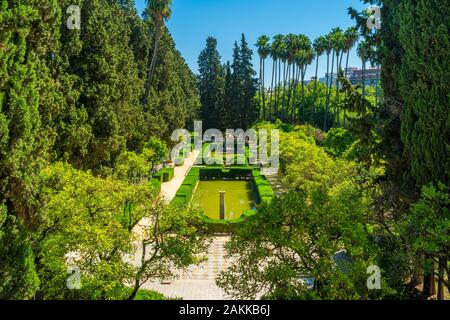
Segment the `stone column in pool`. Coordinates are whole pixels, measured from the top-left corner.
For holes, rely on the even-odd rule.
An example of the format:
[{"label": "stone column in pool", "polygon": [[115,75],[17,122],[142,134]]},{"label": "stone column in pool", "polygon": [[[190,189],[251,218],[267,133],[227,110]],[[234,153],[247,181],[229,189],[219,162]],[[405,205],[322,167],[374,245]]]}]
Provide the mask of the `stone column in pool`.
[{"label": "stone column in pool", "polygon": [[225,191],[219,191],[220,197],[220,220],[225,220]]}]

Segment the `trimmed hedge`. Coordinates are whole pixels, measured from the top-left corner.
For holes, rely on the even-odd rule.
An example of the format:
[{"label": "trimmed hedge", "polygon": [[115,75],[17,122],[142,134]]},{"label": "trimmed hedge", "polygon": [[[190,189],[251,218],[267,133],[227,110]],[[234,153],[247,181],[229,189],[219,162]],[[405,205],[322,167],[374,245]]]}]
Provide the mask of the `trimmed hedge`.
[{"label": "trimmed hedge", "polygon": [[191,168],[191,169],[184,180],[182,185],[178,190],[173,201],[172,202],[176,205],[185,205],[189,204],[193,196],[193,193],[196,186],[199,180],[199,168]]},{"label": "trimmed hedge", "polygon": [[206,229],[208,232],[218,234],[233,233],[246,218],[256,213],[252,210],[248,210],[243,213],[239,219],[229,220],[225,220],[211,219],[205,215],[202,218],[202,220],[205,224]]},{"label": "trimmed hedge", "polygon": [[242,179],[251,178],[252,172],[252,168],[246,167],[240,167],[236,168],[230,167],[231,168],[215,167],[208,167],[204,168],[200,168],[200,180],[210,180],[233,179]]},{"label": "trimmed hedge", "polygon": [[153,175],[153,179],[159,180],[161,183],[170,181],[173,178],[174,174],[174,168],[170,167],[166,167],[161,170]]},{"label": "trimmed hedge", "polygon": [[272,188],[270,184],[267,180],[265,176],[260,173],[260,170],[253,170],[252,173],[252,179],[257,191],[260,202],[270,202],[273,198],[275,196]]}]

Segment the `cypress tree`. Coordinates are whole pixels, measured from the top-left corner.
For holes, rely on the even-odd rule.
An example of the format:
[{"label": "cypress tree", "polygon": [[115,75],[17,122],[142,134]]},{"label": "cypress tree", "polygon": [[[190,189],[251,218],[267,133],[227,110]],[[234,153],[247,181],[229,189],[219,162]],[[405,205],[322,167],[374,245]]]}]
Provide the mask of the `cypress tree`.
[{"label": "cypress tree", "polygon": [[223,67],[220,61],[220,55],[217,50],[217,40],[211,37],[209,37],[206,42],[206,47],[200,54],[198,59],[199,71],[199,75],[198,79],[200,96],[202,107],[201,113],[204,122],[203,129],[216,128],[220,127],[219,118],[224,116],[220,112],[223,107],[225,84],[225,77]]},{"label": "cypress tree", "polygon": [[401,136],[405,146],[405,151],[411,164],[411,174],[415,181],[418,189],[423,185],[431,183],[436,184],[440,182],[449,185],[450,159],[448,155],[450,148],[450,132],[449,128],[450,112],[449,87],[450,71],[450,42],[449,38],[450,30],[450,22],[448,18],[450,7],[442,1],[430,0],[419,0],[415,5],[407,2],[401,7],[401,26],[399,36],[404,53],[400,77],[400,89],[404,104],[402,118]]},{"label": "cypress tree", "polygon": [[45,160],[47,148],[46,138],[41,135],[41,122],[39,113],[40,93],[45,91],[43,80],[46,69],[41,67],[42,62],[53,42],[53,36],[56,32],[54,22],[58,19],[59,13],[56,1],[12,1],[1,0],[0,5],[0,176],[0,298],[26,299],[32,298],[39,285],[33,254],[33,232],[39,228],[41,218],[39,209],[37,172]]},{"label": "cypress tree", "polygon": [[255,78],[257,74],[253,67],[252,60],[253,51],[249,47],[244,34],[243,33],[241,38],[240,55],[240,62],[241,64],[240,69],[242,80],[242,94],[243,92],[242,101],[242,105],[241,105],[243,117],[241,125],[242,129],[248,129],[258,118],[258,106],[255,100],[255,98],[258,88],[258,80]]}]

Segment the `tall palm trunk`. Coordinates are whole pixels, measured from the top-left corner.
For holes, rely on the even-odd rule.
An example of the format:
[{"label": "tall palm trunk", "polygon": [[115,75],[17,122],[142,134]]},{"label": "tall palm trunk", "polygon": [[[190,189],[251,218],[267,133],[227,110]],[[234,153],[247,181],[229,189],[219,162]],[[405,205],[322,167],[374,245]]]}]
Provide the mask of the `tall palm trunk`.
[{"label": "tall palm trunk", "polygon": [[262,104],[262,58],[260,55],[260,61],[259,78],[259,106],[260,110],[259,115],[259,119],[264,118],[264,112]]},{"label": "tall palm trunk", "polygon": [[363,60],[362,65],[362,96],[364,99],[365,95],[365,89],[366,85],[365,76],[366,66],[366,62],[367,61]]},{"label": "tall palm trunk", "polygon": [[264,114],[263,115],[263,120],[266,120],[266,111],[265,94],[265,59],[263,59],[262,68],[262,92],[263,110]]},{"label": "tall palm trunk", "polygon": [[277,118],[279,114],[279,105],[280,93],[281,71],[281,60],[278,60],[277,62],[278,68],[277,73],[276,86],[275,84],[276,94],[276,105],[275,112]]},{"label": "tall palm trunk", "polygon": [[285,94],[286,90],[287,74],[286,70],[287,65],[285,61],[283,64],[283,88],[281,100],[281,118],[284,122],[285,104]]},{"label": "tall palm trunk", "polygon": [[[328,92],[329,74],[329,63],[330,53],[327,53],[327,68],[326,85],[326,98],[327,100]],[[325,101],[324,112],[324,117],[323,130],[326,131],[327,123],[327,112],[326,103]]]},{"label": "tall palm trunk", "polygon": [[295,79],[294,80],[293,99],[292,107],[291,112],[291,122],[294,124],[296,121],[297,120],[296,116],[297,106],[296,108],[297,100],[297,90],[299,82],[300,75],[300,71],[299,67],[294,64],[294,68],[295,66],[297,70]]},{"label": "tall palm trunk", "polygon": [[[331,97],[333,81],[334,63],[335,52],[333,51],[332,55],[331,72],[331,79],[327,85],[329,85],[329,89],[327,94],[326,105],[326,115],[328,115],[329,110],[329,106]],[[327,118],[326,116],[325,121],[324,131],[327,131],[328,128],[327,123]]]},{"label": "tall palm trunk", "polygon": [[162,27],[162,23],[161,21],[157,21],[156,26],[156,30],[153,48],[154,48],[150,67],[148,75],[148,77],[143,100],[143,105],[147,104],[149,97],[150,90],[153,78],[155,68],[156,64],[157,56],[159,48],[159,43],[161,32]]},{"label": "tall palm trunk", "polygon": [[[344,73],[344,75],[347,79],[347,72],[349,61],[350,50],[348,50],[346,60],[346,65]],[[344,107],[343,124],[345,128],[346,125],[346,110]],[[345,93],[345,100],[347,97],[347,90]]]},{"label": "tall palm trunk", "polygon": [[[338,128],[340,125],[340,115],[339,100],[340,94],[339,89],[339,85],[338,76],[336,79],[336,92],[334,110],[334,118],[333,122],[334,126],[337,123]],[[344,52],[340,53],[337,53],[337,74],[339,75],[342,65],[342,60],[343,54]]]},{"label": "tall palm trunk", "polygon": [[292,96],[292,95],[295,89],[296,81],[295,83],[296,77],[296,65],[294,62],[292,65],[292,78],[290,78],[290,85],[288,98],[287,105],[287,114],[289,115],[291,108],[290,109],[291,103],[290,104]]},{"label": "tall palm trunk", "polygon": [[269,120],[272,121],[272,116],[273,112],[272,108],[273,104],[274,88],[274,79],[276,72],[276,59],[274,59],[273,62],[272,75],[271,88],[269,110]]},{"label": "tall palm trunk", "polygon": [[319,55],[317,55],[316,61],[315,78],[314,88],[313,101],[313,113],[317,112],[316,111],[316,107],[315,103],[316,103],[317,94],[318,74],[319,59]]},{"label": "tall palm trunk", "polygon": [[302,122],[304,125],[305,121],[305,94],[304,85],[304,81],[306,70],[306,66],[301,66],[301,89],[302,99],[301,103],[302,117]]}]

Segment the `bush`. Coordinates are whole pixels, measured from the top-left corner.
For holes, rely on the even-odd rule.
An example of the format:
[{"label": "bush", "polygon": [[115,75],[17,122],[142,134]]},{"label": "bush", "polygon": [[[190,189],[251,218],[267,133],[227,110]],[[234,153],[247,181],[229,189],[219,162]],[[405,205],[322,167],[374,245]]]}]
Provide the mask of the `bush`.
[{"label": "bush", "polygon": [[331,128],[327,134],[324,145],[327,152],[333,156],[338,157],[342,157],[352,146],[355,142],[355,138],[353,136],[350,131],[342,128]]},{"label": "bush", "polygon": [[170,167],[168,167],[161,170],[162,182],[169,182],[174,176],[174,168]]}]

